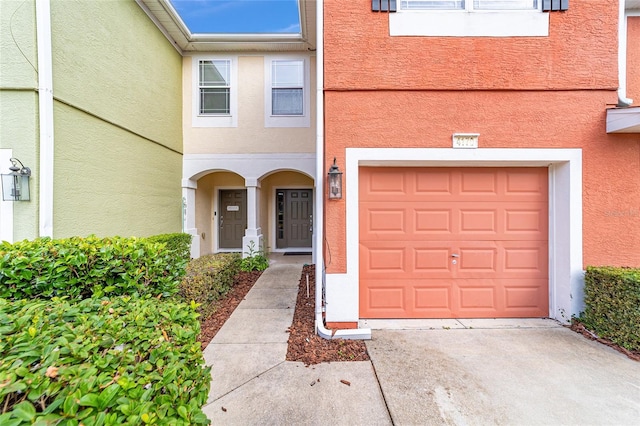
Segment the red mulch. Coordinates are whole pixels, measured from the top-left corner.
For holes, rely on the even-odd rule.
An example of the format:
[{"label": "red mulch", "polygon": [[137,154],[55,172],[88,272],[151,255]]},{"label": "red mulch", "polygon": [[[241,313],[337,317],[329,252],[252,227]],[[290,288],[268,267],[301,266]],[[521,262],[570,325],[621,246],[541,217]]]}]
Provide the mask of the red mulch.
[{"label": "red mulch", "polygon": [[[355,340],[326,340],[316,335],[314,326],[315,284],[315,267],[311,265],[306,265],[303,270],[299,285],[299,289],[292,326],[287,330],[290,332],[286,360],[303,362],[307,365],[323,362],[350,361],[364,361],[369,359],[364,342]],[[216,302],[214,313],[201,322],[201,334],[199,338],[203,349],[206,347],[248,292],[262,272],[241,272],[236,278],[233,287],[226,297]],[[309,298],[306,297],[307,290],[306,277],[307,272],[309,276]]]},{"label": "red mulch", "polygon": [[[300,280],[295,312],[289,336],[286,360],[303,362],[307,365],[325,362],[348,361],[365,361],[369,359],[364,342],[359,340],[345,340],[341,339],[327,340],[316,335],[314,323],[315,316],[314,312],[315,304],[315,266],[308,265],[303,268],[303,272]],[[309,297],[307,298],[306,274],[309,273]]]},{"label": "red mulch", "polygon": [[576,332],[591,340],[593,340],[610,347],[624,354],[629,358],[636,361],[640,361],[640,351],[630,351],[625,348],[620,346],[605,338],[601,338],[591,331],[586,328],[583,323],[576,320],[574,320],[570,326],[571,330]]}]

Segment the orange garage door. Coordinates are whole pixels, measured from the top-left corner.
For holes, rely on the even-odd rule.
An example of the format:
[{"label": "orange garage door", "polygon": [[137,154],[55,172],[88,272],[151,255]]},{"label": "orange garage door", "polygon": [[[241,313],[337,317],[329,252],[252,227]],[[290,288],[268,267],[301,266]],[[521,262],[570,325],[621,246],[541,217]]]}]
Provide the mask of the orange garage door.
[{"label": "orange garage door", "polygon": [[360,318],[483,318],[506,317],[548,317],[548,171],[544,168],[378,168],[362,167],[360,171],[359,214],[360,248]]}]

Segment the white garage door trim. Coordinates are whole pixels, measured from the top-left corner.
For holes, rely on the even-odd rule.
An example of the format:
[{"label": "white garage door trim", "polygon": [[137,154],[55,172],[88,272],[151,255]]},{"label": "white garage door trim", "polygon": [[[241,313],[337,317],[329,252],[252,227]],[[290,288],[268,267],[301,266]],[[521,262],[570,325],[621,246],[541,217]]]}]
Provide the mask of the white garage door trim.
[{"label": "white garage door trim", "polygon": [[454,167],[503,167],[516,166],[549,167],[549,317],[566,322],[583,310],[582,201],[582,149],[493,149],[459,150],[443,148],[347,148],[345,169],[346,191],[346,238],[347,274],[326,274],[326,320],[332,322],[350,322],[359,320],[359,233],[358,229],[359,183],[359,166]]}]

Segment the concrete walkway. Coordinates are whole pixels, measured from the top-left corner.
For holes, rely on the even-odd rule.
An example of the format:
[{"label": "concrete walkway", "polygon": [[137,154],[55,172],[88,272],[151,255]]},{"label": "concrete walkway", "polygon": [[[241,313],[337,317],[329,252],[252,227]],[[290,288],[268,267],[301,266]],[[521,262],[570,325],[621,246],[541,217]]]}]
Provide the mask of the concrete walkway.
[{"label": "concrete walkway", "polygon": [[306,367],[301,363],[285,361],[289,327],[292,321],[302,265],[311,261],[305,256],[272,256],[271,264],[204,352],[206,363],[212,366],[211,392],[204,411],[214,424],[233,425],[282,425],[443,425],[640,425],[640,364],[605,346],[588,340],[551,320],[477,320],[369,321],[361,325],[373,328],[373,340],[365,342],[372,362],[327,363]]},{"label": "concrete walkway", "polygon": [[[332,363],[306,367],[302,363],[285,361],[287,349],[288,329],[292,322],[302,265],[311,261],[308,256],[270,256],[271,264],[205,350],[204,355],[207,364],[212,366],[212,383],[207,405],[202,409],[214,424],[295,424],[306,425],[351,424],[385,425],[391,423],[371,362]],[[350,386],[343,384],[341,380],[350,381]]]}]

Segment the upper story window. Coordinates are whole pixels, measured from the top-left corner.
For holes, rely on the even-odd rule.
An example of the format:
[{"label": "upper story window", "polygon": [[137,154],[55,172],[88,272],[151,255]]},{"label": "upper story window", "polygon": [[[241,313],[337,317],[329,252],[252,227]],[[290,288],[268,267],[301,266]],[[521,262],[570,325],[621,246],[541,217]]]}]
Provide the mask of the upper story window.
[{"label": "upper story window", "polygon": [[427,9],[436,10],[527,10],[538,10],[538,0],[401,0],[401,9],[410,10],[423,10]]},{"label": "upper story window", "polygon": [[541,11],[541,0],[399,0],[400,7],[398,12],[389,15],[390,36],[451,36],[462,37],[466,36],[485,37],[548,36],[549,30],[549,22],[548,13]]},{"label": "upper story window", "polygon": [[309,57],[273,57],[267,56],[265,60],[265,127],[310,127],[310,84]]},{"label": "upper story window", "polygon": [[231,60],[199,60],[199,70],[200,114],[230,114],[230,76]]},{"label": "upper story window", "polygon": [[271,85],[272,98],[271,107],[271,115],[292,116],[301,116],[304,112],[304,60],[272,60]]},{"label": "upper story window", "polygon": [[192,92],[192,123],[193,127],[237,127],[237,57],[195,55],[192,59],[193,63]]}]

